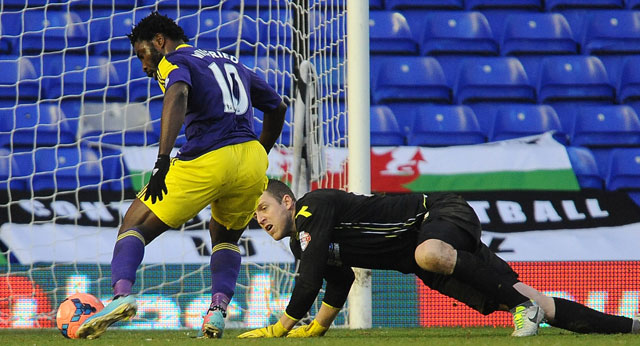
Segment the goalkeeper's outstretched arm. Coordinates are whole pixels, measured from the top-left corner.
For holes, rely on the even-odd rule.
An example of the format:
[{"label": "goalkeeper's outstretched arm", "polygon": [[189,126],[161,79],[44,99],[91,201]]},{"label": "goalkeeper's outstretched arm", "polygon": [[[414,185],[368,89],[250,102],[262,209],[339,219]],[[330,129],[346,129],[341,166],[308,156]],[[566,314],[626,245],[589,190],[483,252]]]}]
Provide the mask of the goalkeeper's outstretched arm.
[{"label": "goalkeeper's outstretched arm", "polygon": [[326,281],[326,289],[322,304],[312,323],[306,326],[302,326],[295,329],[288,333],[287,337],[312,337],[323,336],[329,328],[337,316],[346,300],[355,277],[353,271],[350,267],[340,266],[341,267],[331,266],[327,266],[323,276]]},{"label": "goalkeeper's outstretched arm", "polygon": [[327,283],[326,290],[321,307],[315,317],[311,324],[292,329],[297,324],[298,319],[291,316],[285,311],[279,321],[275,324],[262,328],[246,332],[237,337],[242,338],[298,337],[314,337],[323,336],[337,316],[345,302],[354,279],[353,271],[348,267],[339,267],[327,266],[324,277]]}]

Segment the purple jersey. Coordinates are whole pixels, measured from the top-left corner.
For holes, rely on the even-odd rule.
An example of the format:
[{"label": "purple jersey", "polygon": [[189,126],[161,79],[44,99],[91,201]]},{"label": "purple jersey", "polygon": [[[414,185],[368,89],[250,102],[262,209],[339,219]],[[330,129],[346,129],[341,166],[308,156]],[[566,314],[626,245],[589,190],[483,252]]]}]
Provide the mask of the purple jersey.
[{"label": "purple jersey", "polygon": [[275,110],[282,101],[281,97],[260,77],[240,63],[237,58],[222,52],[198,49],[183,43],[175,51],[167,54],[158,65],[158,81],[163,92],[173,84],[179,81],[188,84],[190,88],[186,116],[184,122],[187,142],[179,149],[177,157],[184,160],[191,160],[203,154],[227,145],[235,144],[257,139],[253,126],[253,106],[264,112]]}]

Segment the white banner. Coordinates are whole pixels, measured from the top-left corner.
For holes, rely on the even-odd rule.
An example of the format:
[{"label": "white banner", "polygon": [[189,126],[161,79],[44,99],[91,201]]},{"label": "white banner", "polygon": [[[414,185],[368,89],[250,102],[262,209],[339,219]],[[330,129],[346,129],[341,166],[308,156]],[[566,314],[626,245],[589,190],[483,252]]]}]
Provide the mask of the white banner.
[{"label": "white banner", "polygon": [[[27,224],[5,223],[0,228],[0,238],[8,247],[21,264],[30,264],[38,262],[107,264],[111,263],[112,253],[117,235],[117,229],[113,228],[109,229],[87,226],[62,225],[50,223],[46,224]],[[143,264],[175,264],[179,263],[190,264],[208,264],[210,260],[211,243],[208,231],[167,231],[146,246]],[[244,236],[248,240],[239,242],[243,261],[254,263],[292,263],[294,259],[286,242],[276,242],[262,230],[246,230]]]},{"label": "white banner", "polygon": [[624,261],[631,260],[635,261],[640,260],[640,253],[638,245],[640,241],[640,223],[619,226],[591,228],[593,229],[578,229],[534,231],[507,233],[498,233],[483,231],[482,236],[482,242],[488,245],[503,259],[507,261],[609,261],[620,260]]},{"label": "white banner", "polygon": [[[555,230],[502,233],[483,231],[482,241],[489,246],[502,258],[507,261],[597,261],[620,260],[640,260],[640,252],[637,247],[640,242],[640,223],[619,226],[578,229]],[[86,226],[81,226],[46,224],[42,225],[13,224],[5,224],[0,227],[0,238],[22,265],[40,262],[110,264],[117,230]],[[146,247],[143,263],[150,264],[208,264],[211,246],[208,231],[168,231],[161,235]],[[293,263],[294,259],[289,249],[287,240],[276,242],[261,230],[246,230],[244,236],[249,240],[241,242],[240,248],[244,262],[259,263]]]}]

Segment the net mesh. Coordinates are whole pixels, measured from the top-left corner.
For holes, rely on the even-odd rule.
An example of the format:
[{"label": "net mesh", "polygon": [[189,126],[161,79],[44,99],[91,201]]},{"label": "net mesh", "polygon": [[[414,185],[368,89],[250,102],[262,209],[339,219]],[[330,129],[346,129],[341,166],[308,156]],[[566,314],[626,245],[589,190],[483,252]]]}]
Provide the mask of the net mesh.
[{"label": "net mesh", "polygon": [[[133,25],[154,10],[175,19],[195,47],[225,51],[259,73],[290,105],[278,145],[271,152],[268,176],[292,182],[294,113],[296,94],[310,87],[300,79],[299,66],[305,60],[315,68],[314,94],[303,107],[316,110],[323,139],[315,141],[329,151],[328,173],[313,183],[313,187],[345,188],[344,170],[346,138],[345,39],[346,33],[344,1],[234,0],[215,2],[192,0],[158,1],[3,1],[0,6],[0,191],[0,327],[53,327],[56,307],[72,292],[89,292],[107,301],[110,297],[110,259],[118,227],[137,192],[145,185],[157,154],[162,97],[158,84],[145,75],[127,37]],[[140,312],[133,321],[120,325],[125,328],[198,328],[210,300],[208,209],[178,230],[170,230],[149,245],[134,290],[139,293]],[[274,243],[252,224],[240,244],[243,264],[228,318],[228,327],[259,327],[276,321],[287,302],[293,287],[295,266],[287,244]],[[256,133],[261,131],[262,114],[255,110]],[[335,324],[344,326],[346,318],[340,315]],[[186,141],[181,131],[176,148]]]}]

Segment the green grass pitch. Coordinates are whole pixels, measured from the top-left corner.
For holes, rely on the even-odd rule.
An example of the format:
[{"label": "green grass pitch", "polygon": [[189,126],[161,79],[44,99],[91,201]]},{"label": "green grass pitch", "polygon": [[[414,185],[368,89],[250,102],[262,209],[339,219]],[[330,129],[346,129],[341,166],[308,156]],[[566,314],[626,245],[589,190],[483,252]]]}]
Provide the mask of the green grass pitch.
[{"label": "green grass pitch", "polygon": [[434,346],[449,345],[453,346],[462,345],[478,346],[483,345],[499,346],[528,345],[554,346],[567,345],[640,345],[640,335],[619,334],[615,335],[580,335],[553,328],[543,328],[538,336],[520,339],[510,338],[511,329],[505,328],[382,328],[363,330],[332,329],[323,338],[297,339],[236,339],[243,330],[227,330],[222,340],[195,339],[196,331],[189,330],[167,331],[140,331],[110,330],[97,340],[67,340],[55,329],[27,330],[5,329],[0,331],[0,345],[113,345],[117,346],[142,345],[209,345],[213,344],[229,346],[238,345],[346,345],[350,346],[391,345],[423,345]]}]

